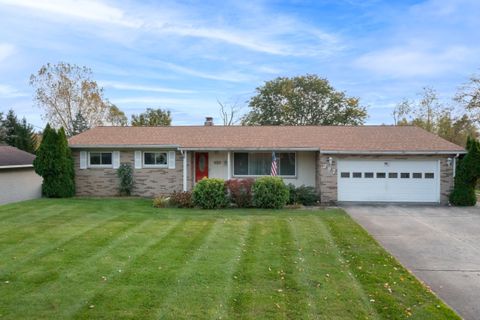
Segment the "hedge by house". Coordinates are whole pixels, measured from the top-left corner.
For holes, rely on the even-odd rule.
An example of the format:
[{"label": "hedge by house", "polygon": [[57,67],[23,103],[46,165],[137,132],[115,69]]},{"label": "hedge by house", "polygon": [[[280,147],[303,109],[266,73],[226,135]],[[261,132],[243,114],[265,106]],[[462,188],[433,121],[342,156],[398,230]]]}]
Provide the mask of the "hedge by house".
[{"label": "hedge by house", "polygon": [[453,205],[460,206],[474,206],[477,201],[475,190],[477,182],[480,177],[480,144],[478,140],[469,137],[467,143],[467,153],[464,158],[458,161],[456,172],[454,189],[450,195],[450,201]]},{"label": "hedge by house", "polygon": [[204,209],[216,209],[221,208],[227,206],[228,202],[225,183],[223,179],[211,178],[204,178],[197,183],[194,188],[192,194],[192,198],[194,205]]},{"label": "hedge by house", "polygon": [[289,198],[289,191],[287,187],[283,181],[280,177],[275,177],[265,176],[267,177],[262,177],[256,180],[254,184],[252,189],[253,193],[253,206],[260,208],[270,208],[279,209],[285,206]]},{"label": "hedge by house", "polygon": [[33,163],[36,173],[43,177],[42,190],[43,195],[47,197],[58,198],[72,197],[75,193],[73,160],[64,131],[62,127],[58,132],[47,124],[43,134],[43,138],[38,150],[36,158]]}]

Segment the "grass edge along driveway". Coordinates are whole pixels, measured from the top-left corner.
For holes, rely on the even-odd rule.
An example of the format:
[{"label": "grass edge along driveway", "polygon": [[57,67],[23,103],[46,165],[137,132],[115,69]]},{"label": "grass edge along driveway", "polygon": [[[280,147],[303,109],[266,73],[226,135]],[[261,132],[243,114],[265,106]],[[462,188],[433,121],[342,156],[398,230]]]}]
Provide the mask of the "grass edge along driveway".
[{"label": "grass edge along driveway", "polygon": [[135,199],[40,199],[0,207],[0,319],[36,318],[117,319],[125,318],[146,319],[353,319],[459,319],[459,317],[386,252],[342,210],[226,210],[212,211],[180,209],[154,209],[149,200]]}]

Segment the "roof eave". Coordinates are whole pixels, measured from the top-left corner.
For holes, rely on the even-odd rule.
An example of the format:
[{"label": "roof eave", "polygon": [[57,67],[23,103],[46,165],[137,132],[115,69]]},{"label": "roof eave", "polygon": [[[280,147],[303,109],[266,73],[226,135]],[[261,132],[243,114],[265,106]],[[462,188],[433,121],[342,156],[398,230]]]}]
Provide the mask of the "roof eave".
[{"label": "roof eave", "polygon": [[445,155],[464,154],[468,153],[464,150],[428,150],[403,151],[382,150],[320,150],[321,153],[326,154],[342,154],[363,155],[370,154],[379,155]]}]

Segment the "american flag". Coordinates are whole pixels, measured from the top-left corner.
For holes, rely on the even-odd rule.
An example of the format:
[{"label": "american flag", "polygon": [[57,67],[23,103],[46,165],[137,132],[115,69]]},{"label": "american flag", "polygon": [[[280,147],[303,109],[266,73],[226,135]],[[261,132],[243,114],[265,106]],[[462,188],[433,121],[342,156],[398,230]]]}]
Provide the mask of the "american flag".
[{"label": "american flag", "polygon": [[275,152],[272,152],[272,157],[271,172],[271,176],[277,176],[277,160],[275,154]]}]

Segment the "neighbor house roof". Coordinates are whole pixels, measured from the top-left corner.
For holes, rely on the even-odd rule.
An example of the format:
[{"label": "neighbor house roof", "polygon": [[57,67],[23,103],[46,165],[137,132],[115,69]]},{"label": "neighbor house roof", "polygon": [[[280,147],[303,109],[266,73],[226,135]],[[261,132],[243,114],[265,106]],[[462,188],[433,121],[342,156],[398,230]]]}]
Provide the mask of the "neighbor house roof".
[{"label": "neighbor house roof", "polygon": [[400,152],[433,153],[437,152],[452,153],[464,152],[464,149],[422,129],[411,126],[173,126],[169,127],[97,127],[75,136],[69,139],[69,144],[72,148],[111,147],[173,147],[183,149],[205,150],[238,149],[268,149],[272,150],[285,149],[299,150],[304,149],[319,150],[323,152],[390,152],[395,153]]},{"label": "neighbor house roof", "polygon": [[11,146],[4,145],[0,145],[0,169],[8,168],[29,167],[33,167],[33,161],[36,157],[34,155]]}]

